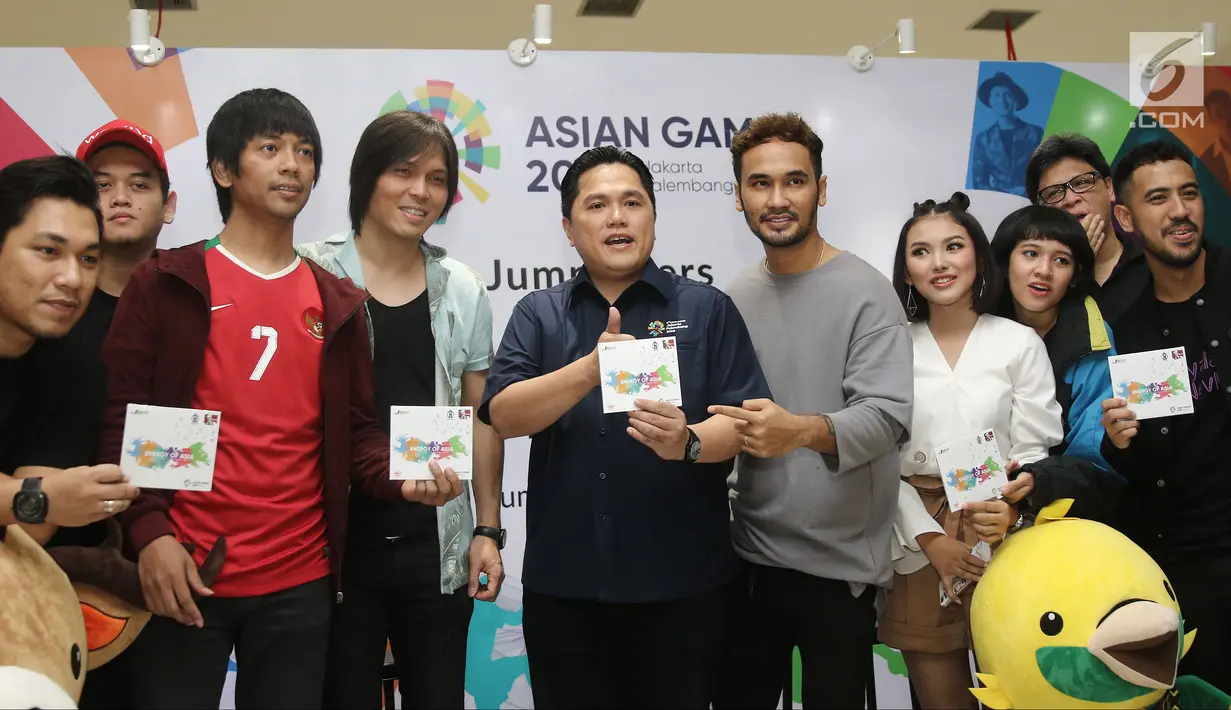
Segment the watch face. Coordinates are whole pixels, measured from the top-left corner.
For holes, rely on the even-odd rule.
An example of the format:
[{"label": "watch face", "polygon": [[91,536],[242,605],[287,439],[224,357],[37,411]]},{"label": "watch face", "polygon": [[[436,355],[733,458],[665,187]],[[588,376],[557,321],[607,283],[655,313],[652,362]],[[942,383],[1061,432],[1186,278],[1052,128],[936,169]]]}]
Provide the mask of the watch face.
[{"label": "watch face", "polygon": [[699,458],[700,453],[701,445],[699,440],[694,440],[691,444],[689,448],[689,458],[694,460]]},{"label": "watch face", "polygon": [[23,490],[15,498],[13,507],[15,516],[19,522],[36,523],[42,522],[45,515],[46,503],[45,495],[40,492],[31,493]]}]

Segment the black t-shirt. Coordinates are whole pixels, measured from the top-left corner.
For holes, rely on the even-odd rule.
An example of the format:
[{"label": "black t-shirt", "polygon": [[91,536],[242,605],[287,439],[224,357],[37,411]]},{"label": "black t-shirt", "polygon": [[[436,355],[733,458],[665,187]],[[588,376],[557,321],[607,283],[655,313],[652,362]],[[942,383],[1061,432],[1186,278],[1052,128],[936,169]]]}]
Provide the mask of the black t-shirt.
[{"label": "black t-shirt", "polygon": [[[386,434],[390,429],[391,407],[396,406],[430,406],[435,404],[435,345],[430,322],[429,298],[426,291],[405,305],[389,307],[371,298],[368,302],[375,345],[374,351],[375,395],[378,417]],[[400,538],[401,555],[422,556],[424,562],[413,566],[424,571],[423,584],[435,589],[439,586],[439,548],[436,508],[417,503],[395,503],[375,499],[353,489],[351,497],[350,533],[348,543],[349,550],[390,544],[387,538]]]},{"label": "black t-shirt", "polygon": [[[35,466],[64,469],[90,464],[105,404],[105,379],[101,361],[77,339],[68,338],[38,341],[20,358],[0,358],[0,471],[10,475],[22,467]],[[0,501],[0,505],[7,505],[12,501]]]},{"label": "black t-shirt", "polygon": [[1193,300],[1179,303],[1155,303],[1156,314],[1166,343],[1184,346],[1189,373],[1189,384],[1194,403],[1194,411],[1191,415],[1166,418],[1167,439],[1171,441],[1170,454],[1162,459],[1167,462],[1165,489],[1167,508],[1173,517],[1169,535],[1171,543],[1176,549],[1231,550],[1231,462],[1226,457],[1226,443],[1231,437],[1231,417],[1214,368],[1213,349],[1201,337]]},{"label": "black t-shirt", "polygon": [[85,346],[99,352],[108,333],[119,299],[99,289],[95,289],[85,312],[73,329],[72,336],[80,338]]},{"label": "black t-shirt", "polygon": [[[101,358],[101,350],[112,322],[119,298],[96,288],[85,312],[65,340],[69,347],[79,348],[84,358],[89,359],[100,374],[102,395],[105,399],[105,370]],[[78,528],[58,528],[46,547],[69,546],[97,546],[105,540],[106,532],[105,522],[100,522]],[[90,441],[91,451],[97,442]]]}]

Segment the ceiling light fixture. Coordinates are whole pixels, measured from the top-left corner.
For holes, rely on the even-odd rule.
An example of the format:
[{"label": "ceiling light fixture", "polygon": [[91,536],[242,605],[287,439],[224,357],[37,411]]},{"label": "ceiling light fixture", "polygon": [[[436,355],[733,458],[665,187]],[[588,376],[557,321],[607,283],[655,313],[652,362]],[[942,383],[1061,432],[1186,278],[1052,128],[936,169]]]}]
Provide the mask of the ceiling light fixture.
[{"label": "ceiling light fixture", "polygon": [[848,51],[847,56],[850,64],[856,71],[865,72],[871,69],[874,63],[874,51],[894,37],[898,38],[899,43],[898,54],[915,54],[915,36],[913,19],[900,19],[894,32],[872,46],[856,45]]},{"label": "ceiling light fixture", "polygon": [[535,4],[532,20],[532,33],[531,38],[519,38],[514,40],[509,44],[507,49],[510,60],[517,66],[524,67],[533,64],[537,57],[537,48],[540,44],[544,45],[552,43],[552,6],[548,4]]},{"label": "ceiling light fixture", "polygon": [[129,24],[129,46],[135,52],[144,52],[150,49],[149,11],[142,9],[131,9],[128,16]]},{"label": "ceiling light fixture", "polygon": [[533,29],[534,27],[533,39],[535,43],[541,45],[550,44],[552,41],[552,6],[549,4],[537,4],[534,9],[533,20]]},{"label": "ceiling light fixture", "polygon": [[1201,34],[1202,40],[1202,53],[1206,56],[1214,55],[1217,50],[1217,27],[1215,22],[1205,22],[1202,26],[1202,30]]},{"label": "ceiling light fixture", "polygon": [[166,50],[163,42],[156,36],[151,36],[149,26],[149,11],[142,9],[131,9],[129,13],[129,45],[135,60],[144,66],[153,66],[162,62],[165,57]]}]

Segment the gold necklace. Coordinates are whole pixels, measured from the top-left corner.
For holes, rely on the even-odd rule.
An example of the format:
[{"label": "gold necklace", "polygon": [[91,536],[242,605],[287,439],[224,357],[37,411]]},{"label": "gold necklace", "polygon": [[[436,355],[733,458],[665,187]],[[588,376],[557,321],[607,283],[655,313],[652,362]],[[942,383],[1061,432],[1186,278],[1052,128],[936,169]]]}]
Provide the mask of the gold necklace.
[{"label": "gold necklace", "polygon": [[[810,270],[817,268],[823,261],[827,244],[826,240],[822,240],[822,248],[818,259],[814,265]],[[770,274],[781,275],[771,269],[768,264],[767,256],[764,261],[764,267]]]}]

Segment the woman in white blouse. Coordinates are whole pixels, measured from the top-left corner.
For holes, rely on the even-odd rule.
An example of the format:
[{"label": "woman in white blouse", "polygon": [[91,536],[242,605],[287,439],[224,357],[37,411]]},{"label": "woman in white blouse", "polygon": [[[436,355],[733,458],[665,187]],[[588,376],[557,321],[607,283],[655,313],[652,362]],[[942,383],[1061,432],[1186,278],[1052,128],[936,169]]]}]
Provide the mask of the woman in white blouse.
[{"label": "woman in white blouse", "polygon": [[[968,605],[973,583],[945,608],[940,605],[941,582],[951,597],[956,577],[978,582],[984,563],[970,551],[980,539],[995,544],[1022,522],[1014,501],[1027,491],[1018,490],[1002,499],[967,504],[961,512],[950,513],[934,452],[937,447],[991,429],[1010,469],[1045,458],[1050,447],[1064,439],[1060,408],[1055,399],[1055,382],[1045,345],[1033,329],[991,314],[1000,298],[1001,278],[982,227],[967,211],[969,199],[959,191],[948,202],[922,202],[902,229],[895,259],[895,285],[908,315],[914,346],[914,404],[909,441],[900,447],[902,481],[895,520],[894,585],[877,631],[881,642],[902,652],[922,708],[978,708],[970,689]],[[1025,476],[1010,487],[1026,486]]]}]

